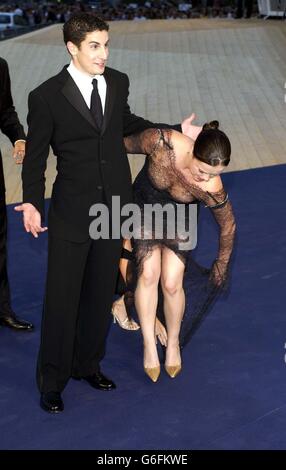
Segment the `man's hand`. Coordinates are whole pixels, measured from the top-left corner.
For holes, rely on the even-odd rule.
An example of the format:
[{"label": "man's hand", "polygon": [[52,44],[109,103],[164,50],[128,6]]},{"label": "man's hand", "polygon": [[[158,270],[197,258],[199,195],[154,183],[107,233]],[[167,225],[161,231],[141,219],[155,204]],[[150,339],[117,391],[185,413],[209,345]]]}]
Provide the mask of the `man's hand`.
[{"label": "man's hand", "polygon": [[22,164],[25,156],[25,150],[26,142],[23,140],[19,140],[15,142],[12,155],[15,160],[16,164]]},{"label": "man's hand", "polygon": [[190,117],[186,118],[181,124],[182,130],[184,135],[185,134],[186,135],[194,141],[196,140],[199,134],[202,130],[202,127],[200,126],[193,125],[192,123],[196,117],[196,116],[193,112]]},{"label": "man's hand", "polygon": [[38,233],[46,232],[45,231],[49,228],[45,227],[41,227],[41,216],[39,212],[32,204],[28,203],[24,203],[20,205],[15,207],[15,211],[22,212],[23,212],[23,221],[26,232],[30,233],[31,232],[34,237],[38,239]]}]

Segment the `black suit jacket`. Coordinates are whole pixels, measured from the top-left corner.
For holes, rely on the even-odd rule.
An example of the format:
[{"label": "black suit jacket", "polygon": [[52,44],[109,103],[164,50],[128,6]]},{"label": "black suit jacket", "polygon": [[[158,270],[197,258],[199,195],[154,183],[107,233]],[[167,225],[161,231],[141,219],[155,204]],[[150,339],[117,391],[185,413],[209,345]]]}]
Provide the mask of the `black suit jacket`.
[{"label": "black suit jacket", "polygon": [[[2,58],[0,58],[0,128],[3,133],[8,137],[14,146],[15,141],[21,139],[26,139],[25,133],[23,127],[20,122],[17,114],[14,107],[11,92],[11,86],[8,65],[6,61]],[[0,153],[0,195],[4,195],[5,189],[4,178],[2,161],[1,152]]]},{"label": "black suit jacket", "polygon": [[122,205],[132,201],[132,186],[130,169],[124,145],[123,137],[153,126],[154,124],[132,114],[128,105],[129,83],[127,75],[107,67],[104,74],[107,85],[106,103],[102,130],[100,132],[79,90],[65,67],[58,75],[50,79],[31,92],[29,96],[28,133],[26,155],[23,167],[23,200],[32,204],[44,215],[44,199],[45,183],[44,174],[50,144],[57,159],[57,176],[53,186],[49,218],[49,231],[56,236],[77,242],[82,242],[88,239],[90,222],[89,209],[95,202],[101,202],[103,191],[109,205],[113,195],[120,195]]}]

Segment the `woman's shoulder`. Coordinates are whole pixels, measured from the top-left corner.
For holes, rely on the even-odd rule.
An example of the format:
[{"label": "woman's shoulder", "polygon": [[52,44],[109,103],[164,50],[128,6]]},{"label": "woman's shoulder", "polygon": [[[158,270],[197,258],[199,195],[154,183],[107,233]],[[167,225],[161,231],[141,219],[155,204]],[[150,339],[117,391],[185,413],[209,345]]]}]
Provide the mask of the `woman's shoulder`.
[{"label": "woman's shoulder", "polygon": [[192,149],[194,145],[194,141],[190,138],[184,134],[173,129],[171,129],[170,131],[169,129],[170,135],[170,136],[174,145],[174,146],[178,146],[188,148],[192,147]]},{"label": "woman's shoulder", "polygon": [[171,130],[170,135],[170,142],[173,148],[176,158],[176,162],[178,166],[188,166],[188,161],[192,154],[194,145],[194,141],[185,135],[175,130]]}]

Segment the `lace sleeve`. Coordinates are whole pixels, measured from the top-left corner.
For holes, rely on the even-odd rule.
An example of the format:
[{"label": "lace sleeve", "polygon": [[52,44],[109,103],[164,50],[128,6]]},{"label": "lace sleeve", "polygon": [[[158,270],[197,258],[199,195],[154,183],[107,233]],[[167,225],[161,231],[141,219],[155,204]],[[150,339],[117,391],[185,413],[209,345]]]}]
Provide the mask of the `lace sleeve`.
[{"label": "lace sleeve", "polygon": [[163,137],[161,130],[152,128],[154,129],[148,129],[138,134],[128,136],[124,138],[124,142],[127,153],[134,154],[141,154],[152,155],[157,149]]},{"label": "lace sleeve", "polygon": [[233,249],[236,227],[232,206],[223,187],[220,191],[213,193],[206,192],[204,198],[205,206],[209,208],[212,212],[214,217],[220,228],[219,249],[217,258],[213,264],[211,272],[211,277],[215,284],[219,286],[225,283],[227,279],[229,263]]},{"label": "lace sleeve", "polygon": [[212,212],[214,217],[220,228],[219,245],[218,255],[211,269],[211,280],[218,286],[222,286],[225,282],[227,280],[228,274],[229,263],[233,249],[236,227],[232,206],[230,202],[227,194],[223,188],[217,192],[213,193],[205,191],[200,188],[196,185],[189,183],[181,173],[174,165],[174,173],[181,184],[188,191],[197,199],[204,203]]},{"label": "lace sleeve", "polygon": [[233,248],[236,226],[232,207],[227,194],[223,188],[218,191],[213,193],[205,191],[196,185],[189,183],[173,162],[173,173],[184,189],[190,193],[193,197],[202,202],[211,210],[215,219],[219,226],[220,230],[219,246],[218,255],[212,267],[212,277],[216,284],[219,285],[223,284],[227,277],[229,263]]}]

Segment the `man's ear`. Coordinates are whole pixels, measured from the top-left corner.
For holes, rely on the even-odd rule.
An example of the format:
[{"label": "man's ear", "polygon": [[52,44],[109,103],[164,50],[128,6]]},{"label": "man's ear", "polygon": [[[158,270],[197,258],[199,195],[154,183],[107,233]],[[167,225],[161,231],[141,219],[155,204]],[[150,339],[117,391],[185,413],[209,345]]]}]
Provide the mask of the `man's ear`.
[{"label": "man's ear", "polygon": [[72,56],[76,56],[78,51],[78,47],[73,43],[70,41],[68,41],[66,47],[67,45],[67,48],[69,52]]}]

